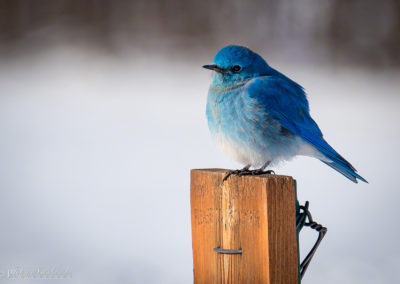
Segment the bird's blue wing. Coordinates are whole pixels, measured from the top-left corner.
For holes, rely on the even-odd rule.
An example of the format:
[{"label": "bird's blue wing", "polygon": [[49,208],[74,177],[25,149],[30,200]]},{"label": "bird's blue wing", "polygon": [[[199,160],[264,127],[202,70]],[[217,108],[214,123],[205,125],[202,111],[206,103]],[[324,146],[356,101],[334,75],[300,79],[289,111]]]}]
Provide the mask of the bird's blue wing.
[{"label": "bird's blue wing", "polygon": [[255,100],[258,108],[260,108],[272,118],[279,122],[281,126],[290,131],[312,145],[332,162],[322,161],[354,182],[357,182],[357,178],[365,182],[368,182],[363,178],[357,174],[355,168],[332,148],[324,139],[321,131],[318,126],[311,117],[309,113],[309,108],[307,99],[302,87],[292,81],[276,76],[265,76],[253,80],[248,84],[247,89],[248,95]]}]

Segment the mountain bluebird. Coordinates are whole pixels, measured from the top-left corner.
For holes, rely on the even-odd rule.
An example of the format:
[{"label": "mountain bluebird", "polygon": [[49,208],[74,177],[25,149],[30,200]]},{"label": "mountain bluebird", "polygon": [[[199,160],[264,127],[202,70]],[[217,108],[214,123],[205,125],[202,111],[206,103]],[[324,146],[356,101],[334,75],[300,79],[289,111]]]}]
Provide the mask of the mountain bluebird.
[{"label": "mountain bluebird", "polygon": [[[357,179],[367,182],[364,178],[357,174],[355,168],[332,148],[324,139],[321,131],[310,115],[308,102],[303,88],[298,84],[268,65],[263,58],[246,47],[232,45],[222,48],[216,55],[212,65],[203,65],[204,68],[215,71],[208,95],[206,112],[209,129],[213,138],[231,158],[245,165],[243,169],[228,172],[224,180],[232,174],[241,175],[262,174],[267,166],[283,160],[288,160],[297,155],[302,155],[314,157],[336,170],[352,181],[357,183]],[[254,170],[249,169],[254,166]]]}]

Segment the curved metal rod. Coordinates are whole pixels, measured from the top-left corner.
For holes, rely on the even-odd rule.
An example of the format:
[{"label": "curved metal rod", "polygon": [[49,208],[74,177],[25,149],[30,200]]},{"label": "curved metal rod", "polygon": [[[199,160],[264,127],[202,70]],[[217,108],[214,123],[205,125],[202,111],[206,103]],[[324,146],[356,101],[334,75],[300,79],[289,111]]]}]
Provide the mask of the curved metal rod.
[{"label": "curved metal rod", "polygon": [[[303,212],[299,213],[296,219],[296,224],[299,233],[304,226],[309,227],[315,230],[319,233],[318,237],[314,245],[310,251],[301,263],[300,266],[300,279],[302,279],[316,251],[327,232],[327,228],[318,223],[314,221],[311,214],[308,209],[309,205],[309,201],[306,201],[305,205],[299,207]],[[308,218],[308,223],[307,221]]]}]

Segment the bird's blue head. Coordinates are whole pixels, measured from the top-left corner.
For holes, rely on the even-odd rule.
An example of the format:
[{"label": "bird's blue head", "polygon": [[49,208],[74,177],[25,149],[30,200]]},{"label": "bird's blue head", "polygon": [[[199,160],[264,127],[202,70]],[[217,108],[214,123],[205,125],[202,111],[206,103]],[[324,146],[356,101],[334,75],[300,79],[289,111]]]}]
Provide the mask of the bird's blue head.
[{"label": "bird's blue head", "polygon": [[205,65],[202,67],[215,71],[214,78],[213,77],[212,87],[222,89],[230,88],[243,83],[255,77],[267,75],[271,72],[272,68],[267,64],[263,58],[246,47],[233,45],[229,45],[219,50],[215,57],[212,65]]}]

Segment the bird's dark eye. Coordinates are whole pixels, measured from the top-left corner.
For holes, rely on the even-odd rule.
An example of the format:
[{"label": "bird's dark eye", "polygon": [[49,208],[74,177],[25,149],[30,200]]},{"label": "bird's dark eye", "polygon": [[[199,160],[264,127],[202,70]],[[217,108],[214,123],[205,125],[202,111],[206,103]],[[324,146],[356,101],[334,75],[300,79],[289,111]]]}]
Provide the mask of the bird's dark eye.
[{"label": "bird's dark eye", "polygon": [[236,73],[240,71],[241,70],[241,66],[237,65],[236,65],[232,67],[232,71]]}]

